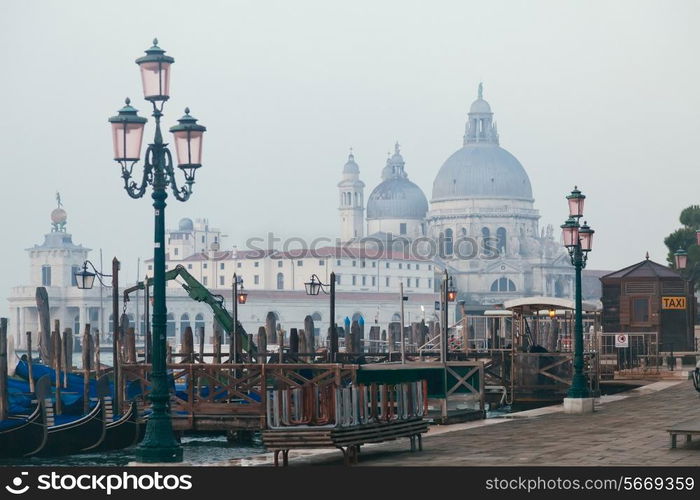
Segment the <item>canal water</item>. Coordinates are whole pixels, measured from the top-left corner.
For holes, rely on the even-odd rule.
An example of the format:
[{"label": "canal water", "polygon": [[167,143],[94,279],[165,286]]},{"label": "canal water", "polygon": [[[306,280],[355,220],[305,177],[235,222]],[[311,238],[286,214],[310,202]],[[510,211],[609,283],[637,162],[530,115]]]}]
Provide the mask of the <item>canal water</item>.
[{"label": "canal water", "polygon": [[[183,462],[194,465],[209,465],[220,464],[228,460],[255,456],[266,452],[261,444],[254,443],[250,445],[230,444],[223,435],[202,435],[187,435],[182,438],[183,454]],[[123,466],[136,460],[135,447],[127,450],[121,450],[109,452],[87,453],[62,457],[50,457],[46,458],[32,457],[0,460],[0,466]]]}]

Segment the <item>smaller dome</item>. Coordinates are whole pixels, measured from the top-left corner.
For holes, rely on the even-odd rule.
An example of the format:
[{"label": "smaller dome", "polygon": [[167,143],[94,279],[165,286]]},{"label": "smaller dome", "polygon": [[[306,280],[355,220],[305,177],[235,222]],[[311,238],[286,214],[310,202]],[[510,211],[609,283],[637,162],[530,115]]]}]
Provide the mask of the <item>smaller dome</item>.
[{"label": "smaller dome", "polygon": [[355,161],[354,156],[351,152],[348,157],[348,161],[345,164],[343,170],[343,174],[359,174],[359,167]]},{"label": "smaller dome", "polygon": [[470,108],[469,114],[491,114],[492,112],[489,103],[481,98],[479,98],[473,102]]},{"label": "smaller dome", "polygon": [[379,184],[371,193],[367,204],[367,219],[424,219],[428,210],[428,202],[422,190],[416,185],[404,177],[394,177],[386,180]]},{"label": "smaller dome", "polygon": [[188,218],[184,218],[179,221],[179,230],[182,231],[192,231],[193,229],[193,221]]},{"label": "smaller dome", "polygon": [[59,207],[59,208],[54,209],[51,213],[51,220],[53,224],[62,224],[66,222],[67,220],[67,213],[64,209]]}]

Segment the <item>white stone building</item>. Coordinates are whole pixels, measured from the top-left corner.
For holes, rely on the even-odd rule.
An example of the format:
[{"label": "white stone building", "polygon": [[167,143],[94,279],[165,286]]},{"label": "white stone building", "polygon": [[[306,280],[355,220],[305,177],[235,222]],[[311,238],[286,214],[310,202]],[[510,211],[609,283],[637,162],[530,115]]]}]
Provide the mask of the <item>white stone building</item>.
[{"label": "white stone building", "polygon": [[[367,236],[363,238],[341,227],[342,238],[362,247],[369,241],[394,241],[392,248],[401,247],[401,241],[421,257],[430,259],[441,270],[447,268],[468,311],[478,312],[513,298],[540,295],[562,297],[572,297],[574,271],[567,254],[552,226],[539,228],[540,213],[535,209],[530,181],[525,170],[515,157],[500,146],[497,129],[490,106],[483,98],[483,89],[480,83],[477,97],[469,111],[462,147],[450,156],[438,171],[433,184],[430,207],[422,190],[408,179],[403,158],[397,143],[381,174],[381,182],[369,196],[366,209]],[[354,186],[359,186],[359,168],[352,157]],[[363,199],[360,186],[354,197]]]},{"label": "white stone building", "polygon": [[[339,191],[340,238],[344,245],[288,252],[248,250],[222,250],[220,230],[210,227],[207,220],[182,219],[167,235],[167,267],[182,265],[206,287],[230,301],[233,273],[241,277],[249,294],[248,303],[239,308],[239,318],[247,330],[254,333],[272,313],[284,329],[302,328],[305,315],[312,315],[323,337],[329,325],[327,296],[308,297],[303,285],[314,274],[327,283],[333,270],[338,278],[335,322],[342,326],[346,317],[384,326],[399,319],[401,282],[409,299],[405,304],[406,322],[434,318],[440,280],[445,267],[452,276],[467,311],[479,312],[513,298],[540,295],[562,297],[572,297],[574,271],[553,227],[540,228],[529,178],[519,161],[501,146],[493,114],[480,84],[477,98],[470,107],[462,147],[447,158],[435,177],[430,203],[421,188],[409,180],[398,143],[381,171],[381,182],[373,189],[366,202],[359,167],[352,152],[342,170]],[[35,331],[37,324],[34,296],[36,286],[47,285],[53,314],[77,331],[86,321],[110,327],[106,311],[111,311],[109,292],[101,302],[99,288],[82,292],[71,285],[73,271],[87,258],[89,249],[74,244],[65,230],[65,213],[60,207],[53,212],[54,228],[42,244],[29,249],[31,274],[29,285],[13,288],[10,299],[11,329],[18,336],[25,331]],[[212,314],[208,306],[191,301],[178,283],[168,282],[168,335],[177,339],[186,326],[212,328]],[[135,300],[128,304],[130,319],[143,331],[143,306]],[[152,275],[152,261],[146,260],[146,274]]]}]

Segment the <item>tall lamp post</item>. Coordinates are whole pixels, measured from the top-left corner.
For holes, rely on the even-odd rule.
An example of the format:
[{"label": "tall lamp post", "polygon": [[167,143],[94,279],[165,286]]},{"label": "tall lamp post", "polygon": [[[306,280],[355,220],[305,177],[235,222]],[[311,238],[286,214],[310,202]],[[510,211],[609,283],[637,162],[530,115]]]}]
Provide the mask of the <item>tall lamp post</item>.
[{"label": "tall lamp post", "polygon": [[452,279],[445,268],[441,288],[442,316],[443,332],[441,344],[441,361],[445,364],[448,360],[449,345],[448,306],[449,302],[454,302],[457,296],[457,293],[453,285]]},{"label": "tall lamp post", "polygon": [[561,226],[565,246],[569,253],[572,264],[575,268],[575,318],[574,341],[574,355],[573,362],[574,372],[571,386],[567,394],[567,398],[573,400],[580,400],[573,402],[565,400],[565,409],[571,407],[570,413],[585,413],[593,410],[593,403],[583,370],[584,363],[583,354],[582,290],[582,269],[586,266],[588,255],[592,248],[592,239],[594,232],[586,223],[580,226],[579,221],[583,214],[584,202],[586,197],[576,187],[567,197],[569,208],[569,219]]},{"label": "tall lamp post", "polygon": [[112,128],[114,159],[120,164],[124,187],[131,198],[142,198],[150,184],[155,215],[153,297],[153,321],[152,390],[150,394],[152,412],[148,420],[144,439],[136,452],[142,462],[178,462],[182,460],[182,449],[174,438],[169,407],[169,389],[166,376],[166,319],[167,313],[165,289],[165,210],[168,187],[177,200],[184,202],[190,198],[197,168],[201,168],[202,142],[203,134],[206,128],[198,124],[186,107],[184,116],[178,120],[179,124],[170,128],[173,134],[179,167],[184,173],[185,187],[178,187],[171,153],[163,139],[160,124],[164,104],[169,98],[170,69],[174,61],[154,40],[153,46],[146,50],[146,55],[135,60],[140,68],[145,99],[151,103],[156,126],[153,142],[148,145],[145,155],[142,176],[139,184],[132,179],[133,168],[139,160],[146,118],[139,117],[127,97],[126,104],[115,116],[109,118]]},{"label": "tall lamp post", "polygon": [[[325,293],[330,295],[330,362],[336,362],[338,347],[338,338],[335,320],[335,287],[336,277],[334,272],[330,272],[330,283],[326,284],[322,283],[319,277],[315,273],[311,276],[310,281],[305,283],[306,295],[317,296],[321,290]],[[326,288],[330,288],[327,292]]]},{"label": "tall lamp post", "polygon": [[232,308],[233,330],[231,333],[230,344],[230,358],[232,363],[238,363],[238,349],[237,345],[238,341],[238,305],[246,303],[248,294],[244,291],[243,283],[243,279],[239,277],[234,272],[232,287]]},{"label": "tall lamp post", "polygon": [[[111,278],[112,297],[113,333],[112,338],[114,386],[113,405],[117,412],[121,411],[119,390],[117,390],[119,377],[118,349],[119,313],[119,291],[118,276],[120,268],[120,263],[115,256],[112,262],[112,274],[110,275],[99,272],[91,261],[88,260],[84,261],[82,270],[75,273],[76,283],[77,289],[92,289],[96,276],[102,286],[107,286],[102,280],[102,278]],[[88,271],[88,265],[92,268],[93,272]]]}]

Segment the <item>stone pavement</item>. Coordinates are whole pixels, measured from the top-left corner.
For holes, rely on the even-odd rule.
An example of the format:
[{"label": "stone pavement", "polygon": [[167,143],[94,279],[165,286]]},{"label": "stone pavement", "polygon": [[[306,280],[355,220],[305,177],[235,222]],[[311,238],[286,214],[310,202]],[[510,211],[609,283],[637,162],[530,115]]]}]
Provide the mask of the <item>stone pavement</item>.
[{"label": "stone pavement", "polygon": [[[700,438],[686,445],[684,436],[679,436],[677,449],[669,449],[670,440],[666,428],[678,422],[694,417],[700,418],[700,398],[689,380],[679,383],[659,383],[664,388],[658,391],[639,389],[621,397],[611,396],[605,404],[597,405],[595,414],[582,416],[564,414],[555,407],[526,412],[519,415],[534,415],[511,418],[497,424],[489,420],[465,429],[451,431],[449,426],[440,427],[423,438],[423,452],[410,453],[407,439],[362,447],[359,466],[515,466],[519,465],[564,466],[700,466]],[[290,465],[330,464],[335,465],[342,464],[340,450],[309,456],[299,456],[299,452],[290,451]]]}]

